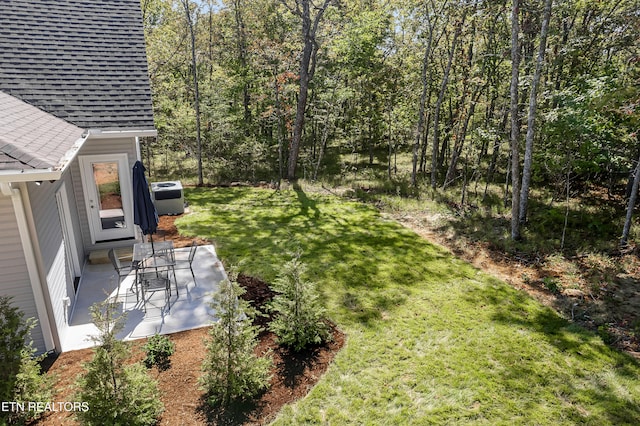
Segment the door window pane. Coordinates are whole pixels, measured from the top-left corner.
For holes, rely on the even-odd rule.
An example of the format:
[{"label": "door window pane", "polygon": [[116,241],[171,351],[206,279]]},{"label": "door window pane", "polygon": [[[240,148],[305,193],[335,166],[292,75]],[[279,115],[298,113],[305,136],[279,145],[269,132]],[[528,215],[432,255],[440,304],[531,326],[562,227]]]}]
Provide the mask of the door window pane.
[{"label": "door window pane", "polygon": [[126,228],[126,223],[124,219],[124,213],[122,201],[118,166],[118,162],[101,162],[92,164],[94,181],[97,189],[99,199],[98,202],[99,215],[102,229]]}]

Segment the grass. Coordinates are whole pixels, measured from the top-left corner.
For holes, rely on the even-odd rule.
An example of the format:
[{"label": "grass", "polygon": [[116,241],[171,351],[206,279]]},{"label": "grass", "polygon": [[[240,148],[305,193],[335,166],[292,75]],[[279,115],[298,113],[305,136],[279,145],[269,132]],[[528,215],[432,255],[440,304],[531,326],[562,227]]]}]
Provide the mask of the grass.
[{"label": "grass", "polygon": [[180,232],[213,240],[223,261],[239,265],[243,271],[270,281],[288,258],[287,251],[302,249],[310,278],[318,283],[331,318],[348,334],[348,341],[325,376],[305,399],[285,408],[274,423],[285,425],[317,423],[335,424],[640,424],[640,366],[632,359],[607,347],[598,336],[572,325],[526,295],[456,259],[395,222],[383,219],[375,208],[329,195],[307,192],[300,187],[279,192],[249,188],[187,189],[185,194],[196,213],[179,219]]}]

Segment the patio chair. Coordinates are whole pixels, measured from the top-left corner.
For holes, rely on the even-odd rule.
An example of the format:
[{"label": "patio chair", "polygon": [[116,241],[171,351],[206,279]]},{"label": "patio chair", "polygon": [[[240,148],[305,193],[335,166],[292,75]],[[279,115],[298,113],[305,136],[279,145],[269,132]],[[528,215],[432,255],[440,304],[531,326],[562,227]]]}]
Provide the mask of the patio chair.
[{"label": "patio chair", "polygon": [[[119,287],[123,279],[127,277],[131,272],[135,270],[134,265],[132,264],[127,266],[123,266],[114,249],[110,249],[108,252],[108,256],[112,264],[118,275],[118,285],[116,297],[117,299],[119,292]],[[137,291],[136,294],[137,297]]]},{"label": "patio chair", "polygon": [[154,241],[166,241],[167,233],[168,232],[163,229],[159,228],[157,228],[155,232],[153,234]]},{"label": "patio chair", "polygon": [[144,311],[147,312],[147,303],[151,300],[151,295],[147,296],[150,292],[152,294],[156,292],[163,291],[165,292],[165,303],[167,307],[167,313],[170,309],[170,302],[171,290],[170,285],[171,281],[169,275],[169,270],[159,271],[152,268],[148,268],[148,271],[144,272],[138,269],[136,273],[136,286],[140,285],[142,295]]},{"label": "patio chair", "polygon": [[197,287],[194,270],[192,266],[193,262],[198,246],[195,240],[191,244],[189,253],[187,259],[181,259],[176,256],[175,262],[174,269],[178,270],[179,269],[190,269],[193,279],[194,283]]}]

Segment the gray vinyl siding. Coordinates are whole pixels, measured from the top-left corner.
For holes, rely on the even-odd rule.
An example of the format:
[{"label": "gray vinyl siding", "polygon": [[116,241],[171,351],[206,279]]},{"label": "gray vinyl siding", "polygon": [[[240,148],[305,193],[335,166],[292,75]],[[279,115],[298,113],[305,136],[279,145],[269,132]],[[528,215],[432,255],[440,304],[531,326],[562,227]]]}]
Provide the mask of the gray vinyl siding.
[{"label": "gray vinyl siding", "polygon": [[43,182],[40,186],[32,184],[28,184],[30,199],[39,236],[39,241],[43,254],[43,259],[52,260],[53,253],[52,249],[57,248],[57,243],[58,239],[62,239],[62,233],[57,203],[55,195],[64,182],[66,186],[69,207],[71,212],[71,219],[77,252],[78,259],[80,259],[81,267],[85,256],[81,232],[78,206],[74,194],[74,185],[71,174],[68,170],[59,181],[51,183]]},{"label": "gray vinyl siding", "polygon": [[[12,202],[10,197],[0,196],[0,242],[0,269],[2,273],[0,277],[0,294],[4,296],[10,296],[14,305],[18,307],[24,314],[26,318],[34,318],[39,319],[22,246]],[[46,348],[39,320],[38,323],[31,333],[31,337],[38,352],[44,352]]]},{"label": "gray vinyl siding", "polygon": [[73,287],[73,277],[69,275],[66,263],[72,260],[66,258],[65,243],[62,232],[59,213],[55,194],[63,184],[60,180],[52,183],[44,182],[39,186],[33,183],[28,184],[29,195],[43,268],[48,290],[48,294],[56,329],[60,339],[64,340],[65,335],[68,325],[70,310],[63,302],[64,298],[68,297],[73,305],[75,298],[75,293]]},{"label": "gray vinyl siding", "polygon": [[79,221],[82,237],[82,244],[85,248],[85,254],[92,250],[97,248],[104,249],[122,246],[124,244],[118,242],[110,243],[102,243],[92,244],[86,207],[86,200],[82,184],[80,167],[78,157],[86,155],[119,154],[126,153],[129,161],[129,175],[137,158],[135,137],[127,137],[125,138],[103,139],[89,139],[83,146],[74,160],[71,166],[71,171],[73,183],[73,188],[68,188],[69,191],[73,190],[77,206],[79,217]]},{"label": "gray vinyl siding", "polygon": [[63,179],[66,184],[66,189],[71,216],[70,218],[72,223],[73,231],[75,242],[75,247],[77,251],[77,257],[80,263],[80,267],[82,268],[84,264],[85,254],[85,250],[83,245],[82,230],[81,232],[80,222],[79,209],[84,207],[78,204],[74,193],[74,185],[71,172],[67,171],[65,174]]}]

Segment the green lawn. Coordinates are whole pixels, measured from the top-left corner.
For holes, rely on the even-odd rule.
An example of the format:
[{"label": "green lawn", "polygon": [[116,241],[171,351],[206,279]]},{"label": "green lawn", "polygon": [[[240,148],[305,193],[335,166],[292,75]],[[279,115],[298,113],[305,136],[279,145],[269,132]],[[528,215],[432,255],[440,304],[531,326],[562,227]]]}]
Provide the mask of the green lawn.
[{"label": "green lawn", "polygon": [[330,316],[348,336],[347,342],[324,377],[306,398],[284,409],[275,424],[465,424],[640,424],[640,366],[632,358],[607,348],[597,336],[573,326],[525,294],[459,260],[396,223],[382,219],[375,209],[363,204],[299,189],[279,192],[248,188],[224,189],[188,189],[186,195],[196,213],[178,220],[180,232],[212,239],[225,264],[240,264],[240,270],[271,282],[288,257],[286,252],[300,248],[308,268],[308,278],[318,283]]}]

